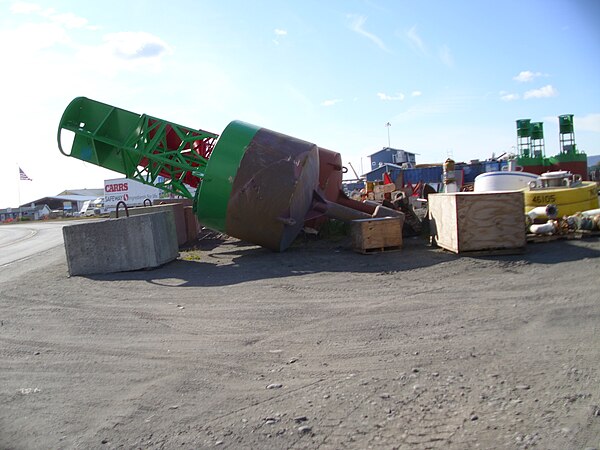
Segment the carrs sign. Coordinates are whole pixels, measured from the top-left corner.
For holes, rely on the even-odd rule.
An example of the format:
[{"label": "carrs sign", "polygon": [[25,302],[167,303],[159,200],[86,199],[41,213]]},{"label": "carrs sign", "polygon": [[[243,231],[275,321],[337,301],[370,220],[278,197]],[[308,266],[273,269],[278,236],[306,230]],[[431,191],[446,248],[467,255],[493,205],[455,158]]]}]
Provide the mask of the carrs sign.
[{"label": "carrs sign", "polygon": [[170,194],[155,187],[151,186],[132,180],[125,178],[105,180],[104,185],[104,208],[111,210],[116,209],[117,202],[124,201],[129,206],[138,206],[143,205],[145,199],[149,199],[154,203],[161,198],[169,198]]}]

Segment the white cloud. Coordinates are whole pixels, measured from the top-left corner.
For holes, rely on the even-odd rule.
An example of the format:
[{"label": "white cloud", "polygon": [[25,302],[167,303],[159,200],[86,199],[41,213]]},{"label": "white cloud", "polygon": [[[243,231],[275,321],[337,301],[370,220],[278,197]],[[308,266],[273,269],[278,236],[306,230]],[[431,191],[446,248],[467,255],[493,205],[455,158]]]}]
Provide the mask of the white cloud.
[{"label": "white cloud", "polygon": [[275,38],[272,42],[279,46],[280,42],[280,38],[287,36],[287,30],[278,28],[274,30]]},{"label": "white cloud", "polygon": [[82,17],[76,15],[72,13],[64,13],[62,14],[58,14],[50,16],[50,19],[54,22],[63,25],[68,28],[85,28],[88,24],[88,20]]},{"label": "white cloud", "polygon": [[64,13],[58,13],[52,8],[43,9],[40,5],[32,3],[22,2],[17,2],[12,4],[10,9],[13,14],[34,14],[47,19],[56,24],[68,28],[81,28],[96,29],[97,27],[90,26],[87,19],[76,15],[70,12]]},{"label": "white cloud", "polygon": [[0,55],[4,55],[11,54],[19,59],[26,59],[31,53],[36,51],[50,48],[57,44],[67,44],[71,41],[63,27],[53,23],[47,23],[37,24],[29,23],[23,25],[16,29],[10,30],[0,30],[0,42],[11,43],[0,50]]},{"label": "white cloud", "polygon": [[405,95],[401,93],[397,93],[396,95],[391,96],[384,93],[377,93],[377,95],[381,100],[386,101],[400,101],[404,100],[405,96]]},{"label": "white cloud", "polygon": [[513,80],[520,82],[530,82],[534,80],[534,79],[543,75],[541,72],[521,71],[517,76],[513,77]]},{"label": "white cloud", "polygon": [[352,14],[346,16],[350,21],[349,27],[353,31],[365,37],[370,40],[377,45],[380,49],[384,51],[389,52],[389,51],[381,39],[377,36],[365,30],[363,26],[366,21],[366,17]]},{"label": "white cloud", "polygon": [[432,117],[447,114],[458,114],[472,111],[474,103],[478,103],[481,97],[459,93],[449,93],[445,95],[432,97],[429,95],[423,101],[415,102],[404,111],[397,114],[390,119],[391,123],[401,123],[412,122],[416,123]]},{"label": "white cloud", "polygon": [[331,106],[333,106],[338,103],[342,102],[342,99],[330,99],[322,102],[321,101],[321,105],[326,107]]},{"label": "white cloud", "polygon": [[407,30],[405,34],[409,41],[412,47],[420,53],[422,54],[426,54],[427,50],[425,45],[423,41],[417,32],[417,26],[415,25],[408,30]]},{"label": "white cloud", "polygon": [[143,32],[121,32],[104,35],[104,40],[112,53],[119,58],[130,60],[142,58],[155,58],[170,52],[170,47],[159,38],[149,33]]},{"label": "white cloud", "polygon": [[35,12],[39,12],[43,9],[39,5],[31,3],[25,2],[15,2],[10,6],[10,11],[16,14],[30,14]]},{"label": "white cloud", "polygon": [[558,95],[558,91],[551,85],[547,85],[541,88],[530,90],[524,93],[523,97],[524,99],[537,98],[543,98],[554,97]]},{"label": "white cloud", "polygon": [[439,54],[441,60],[446,66],[451,68],[454,67],[454,60],[451,52],[448,46],[446,45],[442,45],[444,46],[440,47]]},{"label": "white cloud", "polygon": [[418,90],[414,91],[411,94],[412,97],[420,97],[422,94],[422,92]]},{"label": "white cloud", "polygon": [[593,132],[600,133],[600,113],[591,113],[586,116],[582,117],[576,116],[574,118],[574,125],[577,131],[588,131]]},{"label": "white cloud", "polygon": [[[417,30],[417,25],[411,26],[411,28],[404,32],[404,36],[414,51],[421,56],[429,56],[429,52],[427,46]],[[439,59],[447,66],[451,68],[454,67],[454,59],[449,47],[445,44],[440,46],[438,52]]]},{"label": "white cloud", "polygon": [[520,98],[520,96],[519,94],[511,93],[505,93],[501,92],[500,94],[501,96],[500,98],[504,101],[512,101],[516,100]]}]

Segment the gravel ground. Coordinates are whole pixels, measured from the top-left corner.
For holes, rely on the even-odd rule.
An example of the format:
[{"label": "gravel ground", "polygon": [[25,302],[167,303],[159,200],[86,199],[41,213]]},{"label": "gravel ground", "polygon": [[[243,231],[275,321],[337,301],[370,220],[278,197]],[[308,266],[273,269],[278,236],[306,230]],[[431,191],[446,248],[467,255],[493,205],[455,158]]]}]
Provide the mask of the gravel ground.
[{"label": "gravel ground", "polygon": [[63,247],[55,248],[11,268],[16,275],[0,283],[0,448],[21,449],[75,448],[88,449],[137,448],[322,449],[521,448],[566,449],[600,448],[600,242],[599,238],[528,245],[525,254],[513,256],[461,257],[428,246],[415,237],[401,251],[364,256],[352,252],[345,241],[300,242],[281,255],[234,240],[204,240],[198,250],[182,252],[180,259],[159,269],[89,277],[68,277]]}]

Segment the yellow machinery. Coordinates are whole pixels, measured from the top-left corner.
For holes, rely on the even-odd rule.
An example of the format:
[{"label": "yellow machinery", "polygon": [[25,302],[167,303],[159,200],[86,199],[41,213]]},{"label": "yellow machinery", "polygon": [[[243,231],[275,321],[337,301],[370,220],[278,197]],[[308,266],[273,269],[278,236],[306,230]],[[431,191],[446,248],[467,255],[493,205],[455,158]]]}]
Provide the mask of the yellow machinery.
[{"label": "yellow machinery", "polygon": [[526,213],[532,209],[541,206],[552,204],[557,206],[559,216],[568,216],[580,212],[595,209],[599,207],[598,195],[598,188],[595,182],[581,181],[581,178],[566,171],[559,171],[555,172],[549,172],[542,174],[536,182],[531,182],[530,187],[524,191],[525,207]]}]

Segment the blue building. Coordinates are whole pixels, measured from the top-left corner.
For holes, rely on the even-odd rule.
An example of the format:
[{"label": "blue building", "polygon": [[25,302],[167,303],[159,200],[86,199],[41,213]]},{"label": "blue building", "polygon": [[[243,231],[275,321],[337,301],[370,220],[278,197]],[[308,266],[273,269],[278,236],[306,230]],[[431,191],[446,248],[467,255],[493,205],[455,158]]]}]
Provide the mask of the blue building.
[{"label": "blue building", "polygon": [[371,169],[364,176],[367,181],[378,181],[383,179],[383,175],[386,171],[390,176],[392,180],[396,180],[404,168],[405,169],[414,168],[416,163],[415,154],[404,150],[385,147],[383,149],[374,153],[369,156],[371,163]]},{"label": "blue building", "polygon": [[374,182],[383,180],[384,173],[388,173],[392,181],[396,182],[396,180],[403,170],[402,166],[396,164],[388,163],[382,163],[374,169],[363,175],[367,181]]},{"label": "blue building", "polygon": [[388,147],[384,147],[383,149],[369,156],[371,163],[371,171],[385,164],[392,164],[407,168],[413,168],[416,163],[415,154],[400,149],[396,149]]}]

